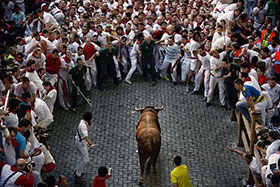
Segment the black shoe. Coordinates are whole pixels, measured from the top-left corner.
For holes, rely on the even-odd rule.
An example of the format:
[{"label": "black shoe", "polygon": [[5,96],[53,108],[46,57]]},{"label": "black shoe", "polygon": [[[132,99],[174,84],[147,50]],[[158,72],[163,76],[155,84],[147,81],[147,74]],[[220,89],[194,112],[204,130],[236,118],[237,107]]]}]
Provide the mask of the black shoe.
[{"label": "black shoe", "polygon": [[192,94],[197,95],[199,94],[199,91],[193,91]]},{"label": "black shoe", "polygon": [[97,86],[97,89],[102,92],[104,91],[103,87],[101,86]]},{"label": "black shoe", "polygon": [[176,86],[177,84],[177,82],[173,82],[173,85]]},{"label": "black shoe", "polygon": [[210,102],[206,102],[206,105],[204,106],[208,107],[212,104]]},{"label": "black shoe", "polygon": [[158,83],[156,81],[152,81],[152,86],[154,86]]}]

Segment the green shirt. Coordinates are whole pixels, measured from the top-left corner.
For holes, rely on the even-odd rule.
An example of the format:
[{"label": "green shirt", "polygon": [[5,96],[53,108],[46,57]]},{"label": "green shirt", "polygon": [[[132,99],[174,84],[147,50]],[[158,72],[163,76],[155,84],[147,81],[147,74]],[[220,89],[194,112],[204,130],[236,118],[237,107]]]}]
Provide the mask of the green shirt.
[{"label": "green shirt", "polygon": [[230,70],[227,69],[229,68],[224,68],[224,66],[221,70],[221,76],[224,77],[222,76],[227,75],[230,71],[231,73],[231,77],[229,77],[225,79],[224,78],[226,85],[227,83],[231,83],[232,84],[237,78],[238,80],[238,75],[240,71],[240,66],[238,64],[232,63],[230,65]]},{"label": "green shirt", "polygon": [[277,14],[277,10],[278,6],[276,2],[274,1],[268,1],[266,6],[268,7],[267,11],[266,16],[275,16]]},{"label": "green shirt", "polygon": [[152,57],[153,55],[153,51],[155,44],[156,40],[151,40],[150,44],[149,46],[146,40],[142,41],[142,42],[139,47],[139,49],[142,53],[142,56],[147,57]]},{"label": "green shirt", "polygon": [[105,62],[113,62],[113,58],[114,54],[117,58],[118,54],[118,51],[114,46],[112,49],[112,52],[109,52],[108,48],[104,48],[99,51],[100,55],[100,61]]},{"label": "green shirt", "polygon": [[78,66],[76,66],[69,71],[69,73],[72,77],[72,78],[75,82],[75,84],[83,84],[84,82],[84,76],[87,71],[87,68],[84,64],[81,69],[80,71],[78,68]]}]

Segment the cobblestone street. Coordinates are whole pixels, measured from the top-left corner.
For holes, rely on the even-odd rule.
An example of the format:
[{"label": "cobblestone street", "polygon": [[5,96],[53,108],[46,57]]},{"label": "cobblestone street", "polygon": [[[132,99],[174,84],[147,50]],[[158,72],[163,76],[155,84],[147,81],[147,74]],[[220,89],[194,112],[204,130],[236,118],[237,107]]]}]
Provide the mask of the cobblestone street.
[{"label": "cobblestone street", "polygon": [[170,172],[174,167],[171,160],[176,153],[183,157],[183,163],[187,165],[192,183],[194,187],[237,187],[241,186],[240,179],[246,175],[247,171],[247,167],[245,162],[241,157],[226,150],[227,145],[233,145],[237,140],[237,122],[229,122],[229,112],[220,107],[216,98],[213,105],[207,108],[202,100],[202,95],[194,95],[186,93],[185,88],[180,85],[174,86],[170,83],[159,79],[157,86],[152,87],[150,82],[143,82],[141,78],[137,77],[133,79],[133,85],[122,83],[117,87],[110,82],[106,83],[104,92],[100,92],[95,89],[91,96],[93,108],[85,104],[79,105],[77,114],[71,111],[63,111],[57,106],[55,112],[55,122],[51,127],[52,131],[49,140],[51,151],[56,161],[56,169],[52,174],[56,175],[63,174],[67,177],[70,186],[75,186],[73,173],[78,159],[74,143],[74,137],[76,133],[76,128],[83,114],[87,109],[93,112],[93,119],[90,131],[90,137],[97,146],[89,150],[90,158],[90,162],[87,167],[85,175],[83,176],[84,182],[83,186],[92,186],[92,182],[99,166],[104,165],[112,168],[112,176],[107,182],[107,186],[122,187],[129,187],[138,186],[138,181],[140,172],[137,149],[137,143],[135,138],[136,126],[141,114],[134,111],[134,107],[138,104],[140,108],[146,105],[153,105],[160,106],[163,102],[165,109],[159,112],[159,119],[161,127],[162,137],[162,145],[160,154],[156,164],[157,174],[150,173],[146,178],[143,186],[152,187],[162,187],[171,186],[170,177]]}]

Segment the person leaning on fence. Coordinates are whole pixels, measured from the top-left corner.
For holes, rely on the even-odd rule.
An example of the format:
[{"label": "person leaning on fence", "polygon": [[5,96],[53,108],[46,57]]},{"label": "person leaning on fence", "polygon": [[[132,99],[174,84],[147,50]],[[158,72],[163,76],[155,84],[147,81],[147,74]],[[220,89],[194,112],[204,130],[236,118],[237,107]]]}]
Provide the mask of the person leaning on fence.
[{"label": "person leaning on fence", "polygon": [[230,151],[236,153],[244,158],[245,161],[247,162],[248,166],[251,170],[253,174],[257,177],[259,181],[261,181],[261,177],[260,170],[258,166],[257,159],[250,153],[243,152],[239,150],[235,149],[234,149],[231,147],[227,146],[226,148]]},{"label": "person leaning on fence", "polygon": [[248,85],[244,85],[243,81],[240,79],[238,79],[234,81],[234,85],[237,90],[240,91],[245,98],[247,100],[242,100],[236,103],[236,107],[248,121],[249,123],[251,122],[251,118],[249,113],[248,108],[250,108],[250,112],[253,114],[255,114],[257,109],[258,110],[261,112],[261,124],[263,124],[264,126],[265,120],[265,111],[267,104],[267,102],[264,96],[258,90],[253,87]]},{"label": "person leaning on fence", "polygon": [[268,136],[267,140],[272,143],[265,149],[261,148],[263,147],[256,146],[257,149],[262,152],[263,158],[262,157],[261,161],[265,166],[268,162],[268,160],[271,155],[275,153],[280,145],[280,140],[277,139],[278,137],[277,133],[274,131],[270,131],[268,132]]}]

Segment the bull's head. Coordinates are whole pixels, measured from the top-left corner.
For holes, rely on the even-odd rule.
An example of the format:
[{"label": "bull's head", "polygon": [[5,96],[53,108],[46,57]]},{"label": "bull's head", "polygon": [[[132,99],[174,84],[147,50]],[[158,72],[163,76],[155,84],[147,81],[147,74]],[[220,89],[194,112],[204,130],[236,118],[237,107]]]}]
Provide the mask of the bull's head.
[{"label": "bull's head", "polygon": [[164,109],[164,105],[161,105],[161,107],[159,107],[147,106],[143,108],[138,108],[138,106],[135,107],[135,110],[140,112],[141,113],[146,109],[153,109],[157,111],[155,112],[159,112],[159,111]]}]

